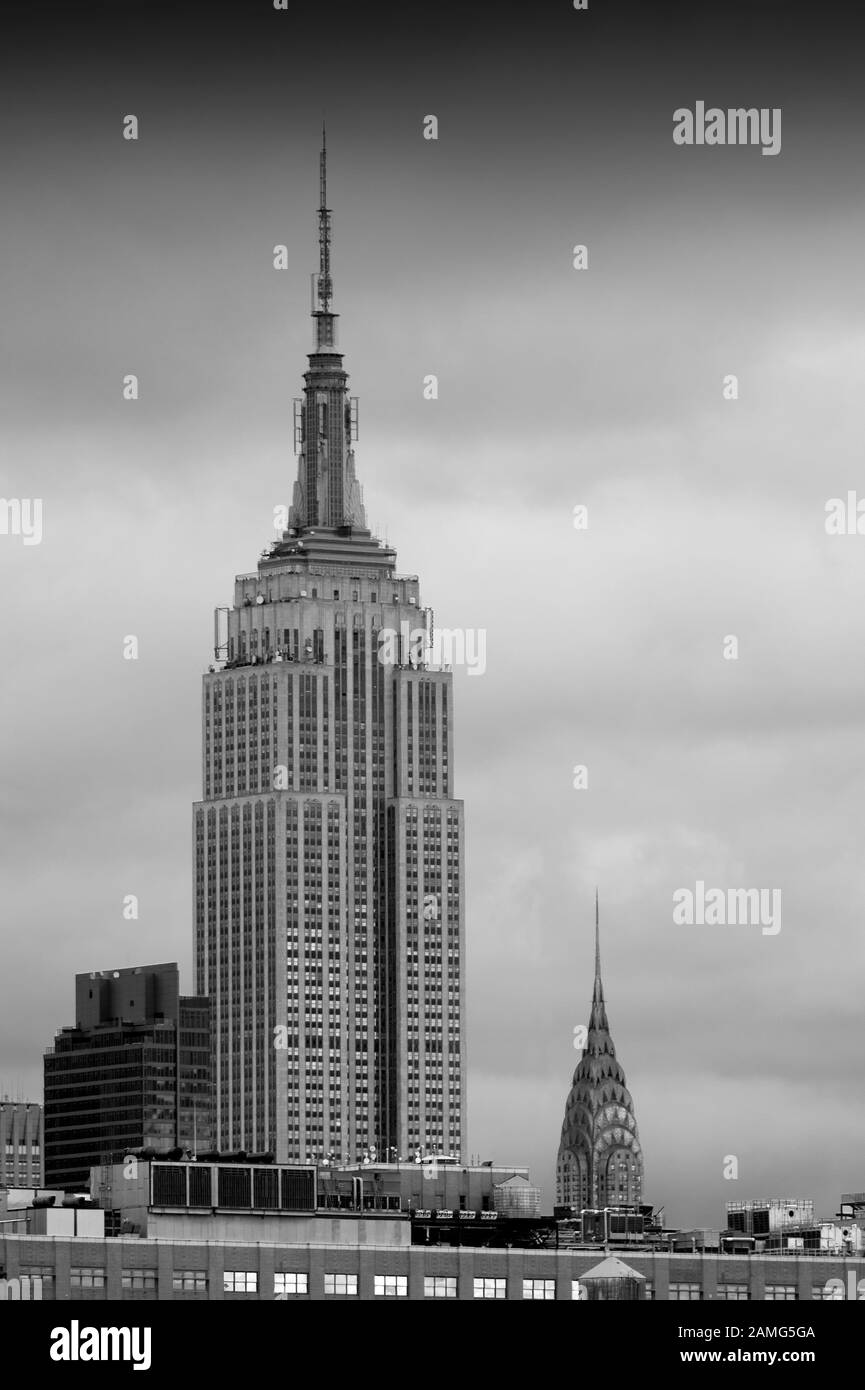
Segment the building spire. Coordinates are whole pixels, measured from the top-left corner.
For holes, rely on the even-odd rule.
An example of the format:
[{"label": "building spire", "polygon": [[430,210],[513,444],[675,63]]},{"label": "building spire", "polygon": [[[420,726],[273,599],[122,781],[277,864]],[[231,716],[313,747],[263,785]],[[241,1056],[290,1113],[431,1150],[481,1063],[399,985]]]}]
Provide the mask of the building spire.
[{"label": "building spire", "polygon": [[585,1047],[576,1068],[566,1106],[557,1162],[557,1203],[580,1208],[641,1202],[643,1160],[632,1100],[613,1044],[606,1013],[601,975],[599,928],[599,894],[596,888],[595,915],[595,980]]},{"label": "building spire", "polygon": [[322,144],[320,156],[320,202],[318,214],[319,228],[320,265],[317,289],[318,312],[329,314],[333,288],[330,269],[331,224],[331,212],[327,205],[326,130],[324,119],[322,125]]},{"label": "building spire", "polygon": [[601,970],[599,929],[599,894],[596,886],[595,919],[595,973],[593,997],[593,1004],[603,1004],[604,1000]]},{"label": "building spire", "polygon": [[596,901],[595,905],[596,909],[595,918],[595,974],[597,978],[600,978],[601,969],[600,964],[599,924],[599,894],[597,886],[596,889]]},{"label": "building spire", "polygon": [[327,203],[327,162],[326,129],[323,121],[320,156],[320,198],[318,210],[319,270],[312,275],[312,313],[315,337],[304,379],[304,396],[295,405],[295,451],[300,454],[297,479],[289,520],[289,532],[314,527],[366,530],[366,518],[360,486],[355,475],[353,444],[357,437],[357,401],[348,395],[348,379],[337,344],[336,315],[332,308],[333,286],[331,271],[331,211]]}]

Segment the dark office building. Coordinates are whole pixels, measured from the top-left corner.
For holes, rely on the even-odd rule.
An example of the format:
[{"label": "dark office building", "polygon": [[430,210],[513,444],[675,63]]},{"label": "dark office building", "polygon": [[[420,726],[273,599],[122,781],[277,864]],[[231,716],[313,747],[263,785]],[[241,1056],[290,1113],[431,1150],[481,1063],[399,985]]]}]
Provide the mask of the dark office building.
[{"label": "dark office building", "polygon": [[45,1184],[52,1187],[86,1190],[90,1167],[129,1151],[147,1148],[163,1154],[177,1147],[194,1152],[212,1147],[210,1071],[210,1002],[205,998],[179,996],[179,969],[174,963],[76,975],[76,1026],[60,1030],[45,1057]]}]

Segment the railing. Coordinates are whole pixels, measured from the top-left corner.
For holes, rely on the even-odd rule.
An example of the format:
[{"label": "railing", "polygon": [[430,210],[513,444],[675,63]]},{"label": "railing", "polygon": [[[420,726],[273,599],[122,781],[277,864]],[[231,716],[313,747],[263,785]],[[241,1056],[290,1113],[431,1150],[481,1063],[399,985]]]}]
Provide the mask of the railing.
[{"label": "railing", "polygon": [[[317,566],[303,567],[301,572],[305,575],[325,576],[333,574],[332,568]],[[388,580],[395,582],[419,583],[419,574],[401,574],[397,573],[388,575]],[[235,583],[259,581],[262,577],[258,571],[235,574]],[[286,557],[286,566],[290,563],[292,567],[297,564],[296,556]],[[272,579],[273,571],[269,571],[264,580]],[[360,574],[361,578],[373,578],[370,574],[364,575]],[[359,561],[362,566],[370,561]]]}]

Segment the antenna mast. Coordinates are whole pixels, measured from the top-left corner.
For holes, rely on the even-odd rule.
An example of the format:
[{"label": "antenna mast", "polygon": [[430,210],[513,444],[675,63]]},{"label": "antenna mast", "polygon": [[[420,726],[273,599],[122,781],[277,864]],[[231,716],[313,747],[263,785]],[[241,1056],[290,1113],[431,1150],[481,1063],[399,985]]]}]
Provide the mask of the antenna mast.
[{"label": "antenna mast", "polygon": [[320,187],[319,232],[320,263],[318,287],[318,309],[325,313],[329,312],[332,296],[332,285],[330,269],[331,213],[327,205],[326,130],[323,121],[322,132],[322,147],[320,157]]}]

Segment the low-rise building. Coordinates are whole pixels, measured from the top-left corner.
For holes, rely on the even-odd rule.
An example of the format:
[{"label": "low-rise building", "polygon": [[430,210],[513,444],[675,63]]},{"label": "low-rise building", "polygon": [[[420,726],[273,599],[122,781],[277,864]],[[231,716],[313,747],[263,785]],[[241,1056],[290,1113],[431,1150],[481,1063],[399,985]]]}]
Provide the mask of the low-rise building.
[{"label": "low-rise building", "polygon": [[[572,1301],[586,1298],[584,1277],[598,1274],[599,1250],[496,1249],[345,1242],[141,1238],[137,1237],[101,1238],[0,1234],[0,1279],[41,1278],[42,1300],[73,1301],[158,1300],[241,1300],[427,1298]],[[865,1298],[865,1259],[799,1254],[735,1256],[627,1250],[629,1297],[682,1301],[803,1301]]]}]

